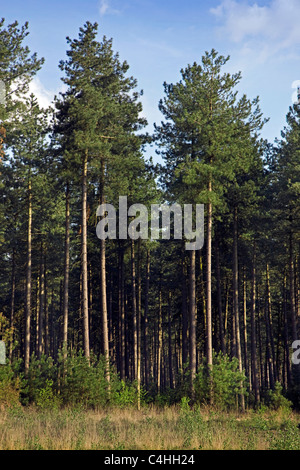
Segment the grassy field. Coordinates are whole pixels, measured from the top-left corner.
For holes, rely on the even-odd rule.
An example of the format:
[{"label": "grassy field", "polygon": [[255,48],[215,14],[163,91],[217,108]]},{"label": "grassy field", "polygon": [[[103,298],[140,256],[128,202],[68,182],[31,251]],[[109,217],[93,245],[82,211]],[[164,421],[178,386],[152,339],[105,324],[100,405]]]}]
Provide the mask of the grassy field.
[{"label": "grassy field", "polygon": [[0,450],[154,450],[300,450],[300,431],[298,427],[300,414],[284,411],[263,411],[257,412],[249,411],[242,415],[235,413],[227,413],[206,409],[191,410],[174,407],[161,409],[153,407],[140,410],[128,409],[114,409],[93,411],[71,410],[42,410],[35,408],[14,408],[0,411]]}]

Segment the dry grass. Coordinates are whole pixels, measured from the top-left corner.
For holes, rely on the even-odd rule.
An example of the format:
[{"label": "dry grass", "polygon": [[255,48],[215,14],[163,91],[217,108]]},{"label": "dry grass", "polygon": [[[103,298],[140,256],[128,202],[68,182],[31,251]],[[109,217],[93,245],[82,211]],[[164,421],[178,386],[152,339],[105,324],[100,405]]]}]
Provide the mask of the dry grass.
[{"label": "dry grass", "polygon": [[283,412],[247,413],[242,416],[235,413],[223,413],[208,409],[201,409],[196,411],[184,410],[174,406],[162,409],[152,407],[138,411],[134,409],[113,409],[93,411],[63,410],[40,410],[33,408],[17,408],[0,411],[0,450],[30,450],[34,449],[55,450],[101,449],[108,450],[184,450],[207,449],[221,450],[256,449],[260,450],[271,449],[300,449],[300,434],[297,425],[300,420],[298,414]]}]

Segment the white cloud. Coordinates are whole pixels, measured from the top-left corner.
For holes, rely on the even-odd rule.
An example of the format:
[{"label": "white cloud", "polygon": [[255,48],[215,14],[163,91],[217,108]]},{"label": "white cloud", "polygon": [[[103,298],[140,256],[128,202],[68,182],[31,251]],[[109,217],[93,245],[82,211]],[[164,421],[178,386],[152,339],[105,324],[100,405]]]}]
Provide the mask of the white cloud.
[{"label": "white cloud", "polygon": [[106,13],[109,7],[107,0],[101,0],[99,9],[100,15],[100,16],[104,16]]},{"label": "white cloud", "polygon": [[120,10],[113,8],[111,4],[111,0],[100,0],[99,7],[99,12],[101,17],[102,17],[107,14],[119,14],[120,12]]},{"label": "white cloud", "polygon": [[259,43],[259,50],[264,49],[263,54],[268,56],[296,45],[300,45],[300,4],[299,0],[271,0],[268,4],[262,5],[252,1],[223,0],[216,8],[211,8],[210,11],[221,24],[219,32],[225,35],[235,43],[245,42],[250,48],[254,40],[257,47]]},{"label": "white cloud", "polygon": [[59,90],[48,90],[43,84],[38,77],[34,77],[32,81],[30,82],[29,87],[29,93],[33,93],[37,99],[38,102],[40,107],[45,109],[52,105],[54,98],[55,95],[59,96],[59,93],[64,91],[66,85],[62,85]]}]

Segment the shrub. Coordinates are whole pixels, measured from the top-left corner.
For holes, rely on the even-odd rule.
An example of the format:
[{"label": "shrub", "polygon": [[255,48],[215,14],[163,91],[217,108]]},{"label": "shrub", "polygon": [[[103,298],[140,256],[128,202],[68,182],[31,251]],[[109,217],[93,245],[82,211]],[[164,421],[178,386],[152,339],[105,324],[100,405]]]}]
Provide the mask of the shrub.
[{"label": "shrub", "polygon": [[103,356],[98,360],[92,355],[89,362],[81,350],[77,355],[74,354],[67,357],[64,362],[61,358],[60,371],[61,378],[60,385],[60,392],[63,404],[72,406],[79,405],[92,408],[105,406],[109,398],[109,387],[113,386],[113,379],[109,385],[105,377],[105,362]]},{"label": "shrub", "polygon": [[20,378],[15,378],[14,373],[10,365],[4,365],[0,367],[0,408],[10,406],[14,406],[19,405],[20,389]]},{"label": "shrub", "polygon": [[[115,380],[114,388],[111,393],[111,404],[112,404],[121,408],[137,405],[138,401],[138,395],[137,382],[129,383],[131,382],[126,382],[122,380]],[[142,404],[145,399],[145,391],[141,387],[140,394],[140,400]]]},{"label": "shrub", "polygon": [[211,402],[214,405],[221,409],[233,408],[237,403],[237,399],[238,395],[246,393],[245,386],[245,376],[239,370],[238,360],[235,358],[230,358],[226,355],[213,353],[213,365],[208,375],[207,363],[203,363],[200,367],[195,380],[195,389],[196,401],[200,404]]},{"label": "shrub", "polygon": [[283,389],[282,385],[278,382],[276,382],[274,389],[267,392],[266,403],[268,407],[274,410],[284,409],[285,410],[290,410],[292,406],[292,402],[287,399],[287,398],[283,396]]},{"label": "shrub", "polygon": [[51,357],[42,356],[40,360],[33,354],[31,357],[28,373],[26,379],[24,379],[22,389],[22,396],[21,401],[24,406],[30,403],[37,403],[40,397],[40,390],[47,388],[47,381],[51,381],[53,385],[53,394],[55,389],[57,393],[57,367],[54,363]]},{"label": "shrub", "polygon": [[53,382],[51,379],[47,379],[46,382],[45,387],[37,390],[35,403],[39,408],[44,409],[55,409],[59,407],[61,402],[61,401],[59,397],[55,392],[53,389]]}]

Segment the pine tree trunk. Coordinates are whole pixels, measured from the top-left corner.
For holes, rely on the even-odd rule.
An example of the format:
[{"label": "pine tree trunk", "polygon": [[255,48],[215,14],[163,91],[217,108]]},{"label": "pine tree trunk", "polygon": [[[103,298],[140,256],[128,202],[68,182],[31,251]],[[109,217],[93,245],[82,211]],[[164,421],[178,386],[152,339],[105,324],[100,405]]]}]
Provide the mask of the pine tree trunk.
[{"label": "pine tree trunk", "polygon": [[102,318],[102,324],[103,346],[103,352],[105,360],[105,372],[107,381],[110,381],[109,362],[110,358],[109,349],[108,321],[107,305],[106,282],[106,257],[105,253],[106,251],[105,240],[100,240],[100,259],[101,281],[101,296]]},{"label": "pine tree trunk", "polygon": [[269,349],[269,358],[271,383],[271,388],[273,388],[277,379],[276,361],[273,328],[272,324],[271,305],[270,280],[269,269],[269,265],[267,262],[266,269],[266,317],[267,337],[267,341]]},{"label": "pine tree trunk", "polygon": [[192,399],[194,398],[194,382],[196,374],[196,270],[196,254],[195,250],[190,250],[190,266],[189,285],[190,289],[189,302],[189,324],[190,328],[189,333],[189,352],[190,360],[189,364],[190,372],[190,391]]},{"label": "pine tree trunk", "polygon": [[252,388],[254,392],[255,401],[256,405],[260,400],[259,386],[258,382],[257,361],[256,335],[256,244],[254,243],[253,253],[252,268],[252,283],[251,290],[252,288],[251,297],[252,297],[251,302],[251,361],[252,383]]},{"label": "pine tree trunk", "polygon": [[137,379],[138,361],[138,341],[137,334],[138,336],[137,329],[137,314],[136,291],[136,283],[135,260],[135,244],[133,238],[131,241],[131,271],[132,293],[132,303],[133,325],[133,380]]},{"label": "pine tree trunk", "polygon": [[161,275],[160,275],[159,296],[158,320],[157,323],[157,375],[156,373],[157,379],[157,391],[159,395],[161,391],[161,366],[162,344],[162,290],[161,279]]},{"label": "pine tree trunk", "polygon": [[148,388],[149,378],[149,366],[148,343],[148,322],[149,300],[149,295],[150,273],[150,251],[148,247],[147,251],[146,270],[145,294],[144,319],[144,363],[145,385],[146,389]]},{"label": "pine tree trunk", "polygon": [[86,151],[83,156],[82,175],[82,228],[81,251],[82,282],[82,302],[83,324],[83,334],[84,354],[89,362],[90,357],[89,334],[89,322],[88,299],[88,273],[87,250],[87,161],[88,157]]},{"label": "pine tree trunk", "polygon": [[222,306],[221,280],[220,267],[220,260],[219,247],[217,243],[216,251],[216,255],[217,287],[218,309],[219,328],[219,332],[220,348],[222,353],[225,354],[226,350],[225,348],[224,329],[223,317]]},{"label": "pine tree trunk", "polygon": [[[239,364],[239,369],[242,374],[243,371],[242,360],[241,345],[240,332],[239,309],[239,299],[238,276],[238,231],[237,226],[238,222],[237,215],[237,209],[235,206],[234,213],[234,222],[233,245],[233,302],[234,310],[235,330],[236,348],[236,352]],[[240,397],[241,407],[242,411],[245,411],[245,401],[243,392],[241,392]],[[242,383],[241,386],[242,389]]]},{"label": "pine tree trunk", "polygon": [[35,310],[36,315],[35,316],[36,323],[35,326],[35,353],[38,358],[39,354],[39,331],[40,323],[39,319],[40,313],[40,273],[37,277],[36,284],[35,309],[33,306],[33,311]]},{"label": "pine tree trunk", "polygon": [[[206,314],[206,326],[207,348],[207,360],[208,368],[211,368],[213,363],[212,340],[212,313],[211,282],[211,276],[212,246],[212,203],[210,202],[208,203],[207,226],[207,277],[206,281],[207,285]],[[212,184],[209,180],[208,191],[211,192],[212,190]]]},{"label": "pine tree trunk", "polygon": [[26,306],[25,310],[26,314],[25,321],[25,374],[28,374],[30,358],[30,346],[31,336],[30,332],[31,320],[31,288],[32,266],[32,195],[31,180],[29,180],[28,187],[28,218],[27,241],[27,257],[26,280]]},{"label": "pine tree trunk", "polygon": [[249,374],[249,370],[248,353],[248,348],[247,327],[247,295],[246,274],[246,270],[244,266],[243,273],[243,336],[244,352],[245,374],[248,378]]},{"label": "pine tree trunk", "polygon": [[291,376],[290,357],[289,333],[288,326],[287,302],[287,284],[286,273],[284,274],[283,289],[283,306],[284,328],[284,365],[285,375],[286,391],[292,384]]},{"label": "pine tree trunk", "polygon": [[63,344],[65,359],[67,354],[68,340],[68,314],[69,306],[68,308],[69,300],[69,281],[70,259],[70,194],[69,183],[68,181],[66,186],[65,213],[65,236],[64,259],[64,282],[63,305]]},{"label": "pine tree trunk", "polygon": [[[113,300],[112,302],[113,292],[112,288],[113,282],[111,278],[108,287],[108,293],[109,291],[108,299],[108,330],[109,344],[110,358],[112,362],[112,363],[116,363],[116,345],[114,340],[116,333],[113,323]],[[111,273],[111,277],[112,279],[112,275]]]},{"label": "pine tree trunk", "polygon": [[292,335],[292,341],[296,341],[298,339],[297,336],[297,321],[296,317],[295,300],[295,294],[294,273],[293,248],[293,240],[292,231],[290,231],[289,240],[289,264],[290,286],[290,297],[291,313]]},{"label": "pine tree trunk", "polygon": [[9,361],[11,364],[13,351],[14,331],[14,327],[15,305],[15,298],[16,278],[15,273],[16,269],[15,256],[15,248],[13,248],[12,257],[12,262],[11,283],[11,294],[10,315],[10,327],[12,330],[12,336],[9,347]]},{"label": "pine tree trunk", "polygon": [[138,242],[138,248],[137,271],[137,384],[138,406],[138,410],[140,409],[141,389],[141,240],[139,237]]},{"label": "pine tree trunk", "polygon": [[225,294],[225,312],[224,325],[225,345],[227,345],[228,355],[230,349],[229,340],[228,335],[229,337],[228,331],[229,327],[228,326],[229,306],[229,293],[230,287],[229,289],[230,281],[228,277],[226,277]]},{"label": "pine tree trunk", "polygon": [[125,380],[126,375],[125,364],[125,353],[126,355],[125,346],[125,320],[124,297],[124,254],[123,247],[119,241],[118,266],[118,298],[119,320],[119,360],[120,376],[121,380]]},{"label": "pine tree trunk", "polygon": [[[107,381],[110,382],[110,363],[109,342],[108,323],[107,300],[107,295],[106,288],[107,290],[106,273],[106,246],[105,239],[100,239],[100,265],[101,287],[101,301],[102,323],[103,347],[103,352],[105,360],[105,373]],[[101,161],[100,190],[100,204],[104,204],[104,184],[105,170],[104,161],[102,158]]]},{"label": "pine tree trunk", "polygon": [[38,358],[40,361],[43,351],[43,344],[44,322],[44,300],[45,296],[44,283],[44,255],[43,242],[41,243],[40,254],[40,281],[39,304],[39,317],[38,340]]},{"label": "pine tree trunk", "polygon": [[48,294],[48,281],[47,260],[47,249],[45,249],[44,256],[44,309],[44,321],[45,319],[44,333],[45,337],[44,342],[44,348],[45,354],[48,358],[49,354],[49,315]]},{"label": "pine tree trunk", "polygon": [[[289,243],[289,266],[290,288],[290,310],[292,329],[292,342],[297,341],[298,339],[298,329],[296,312],[295,291],[295,279],[294,266],[293,243],[293,237],[292,230],[290,230]],[[293,385],[299,388],[300,382],[300,373],[298,365],[292,364],[291,367]],[[293,221],[291,216],[290,218],[291,226]]]},{"label": "pine tree trunk", "polygon": [[169,291],[168,300],[168,346],[169,352],[168,350],[169,366],[169,382],[170,390],[174,388],[173,372],[172,349],[172,324],[171,317],[172,319],[172,314],[171,309],[172,311],[171,300],[171,291]]},{"label": "pine tree trunk", "polygon": [[188,319],[187,296],[186,273],[185,264],[185,260],[184,251],[183,251],[181,264],[182,274],[182,282],[181,286],[182,298],[182,365],[185,369],[188,361]]}]

